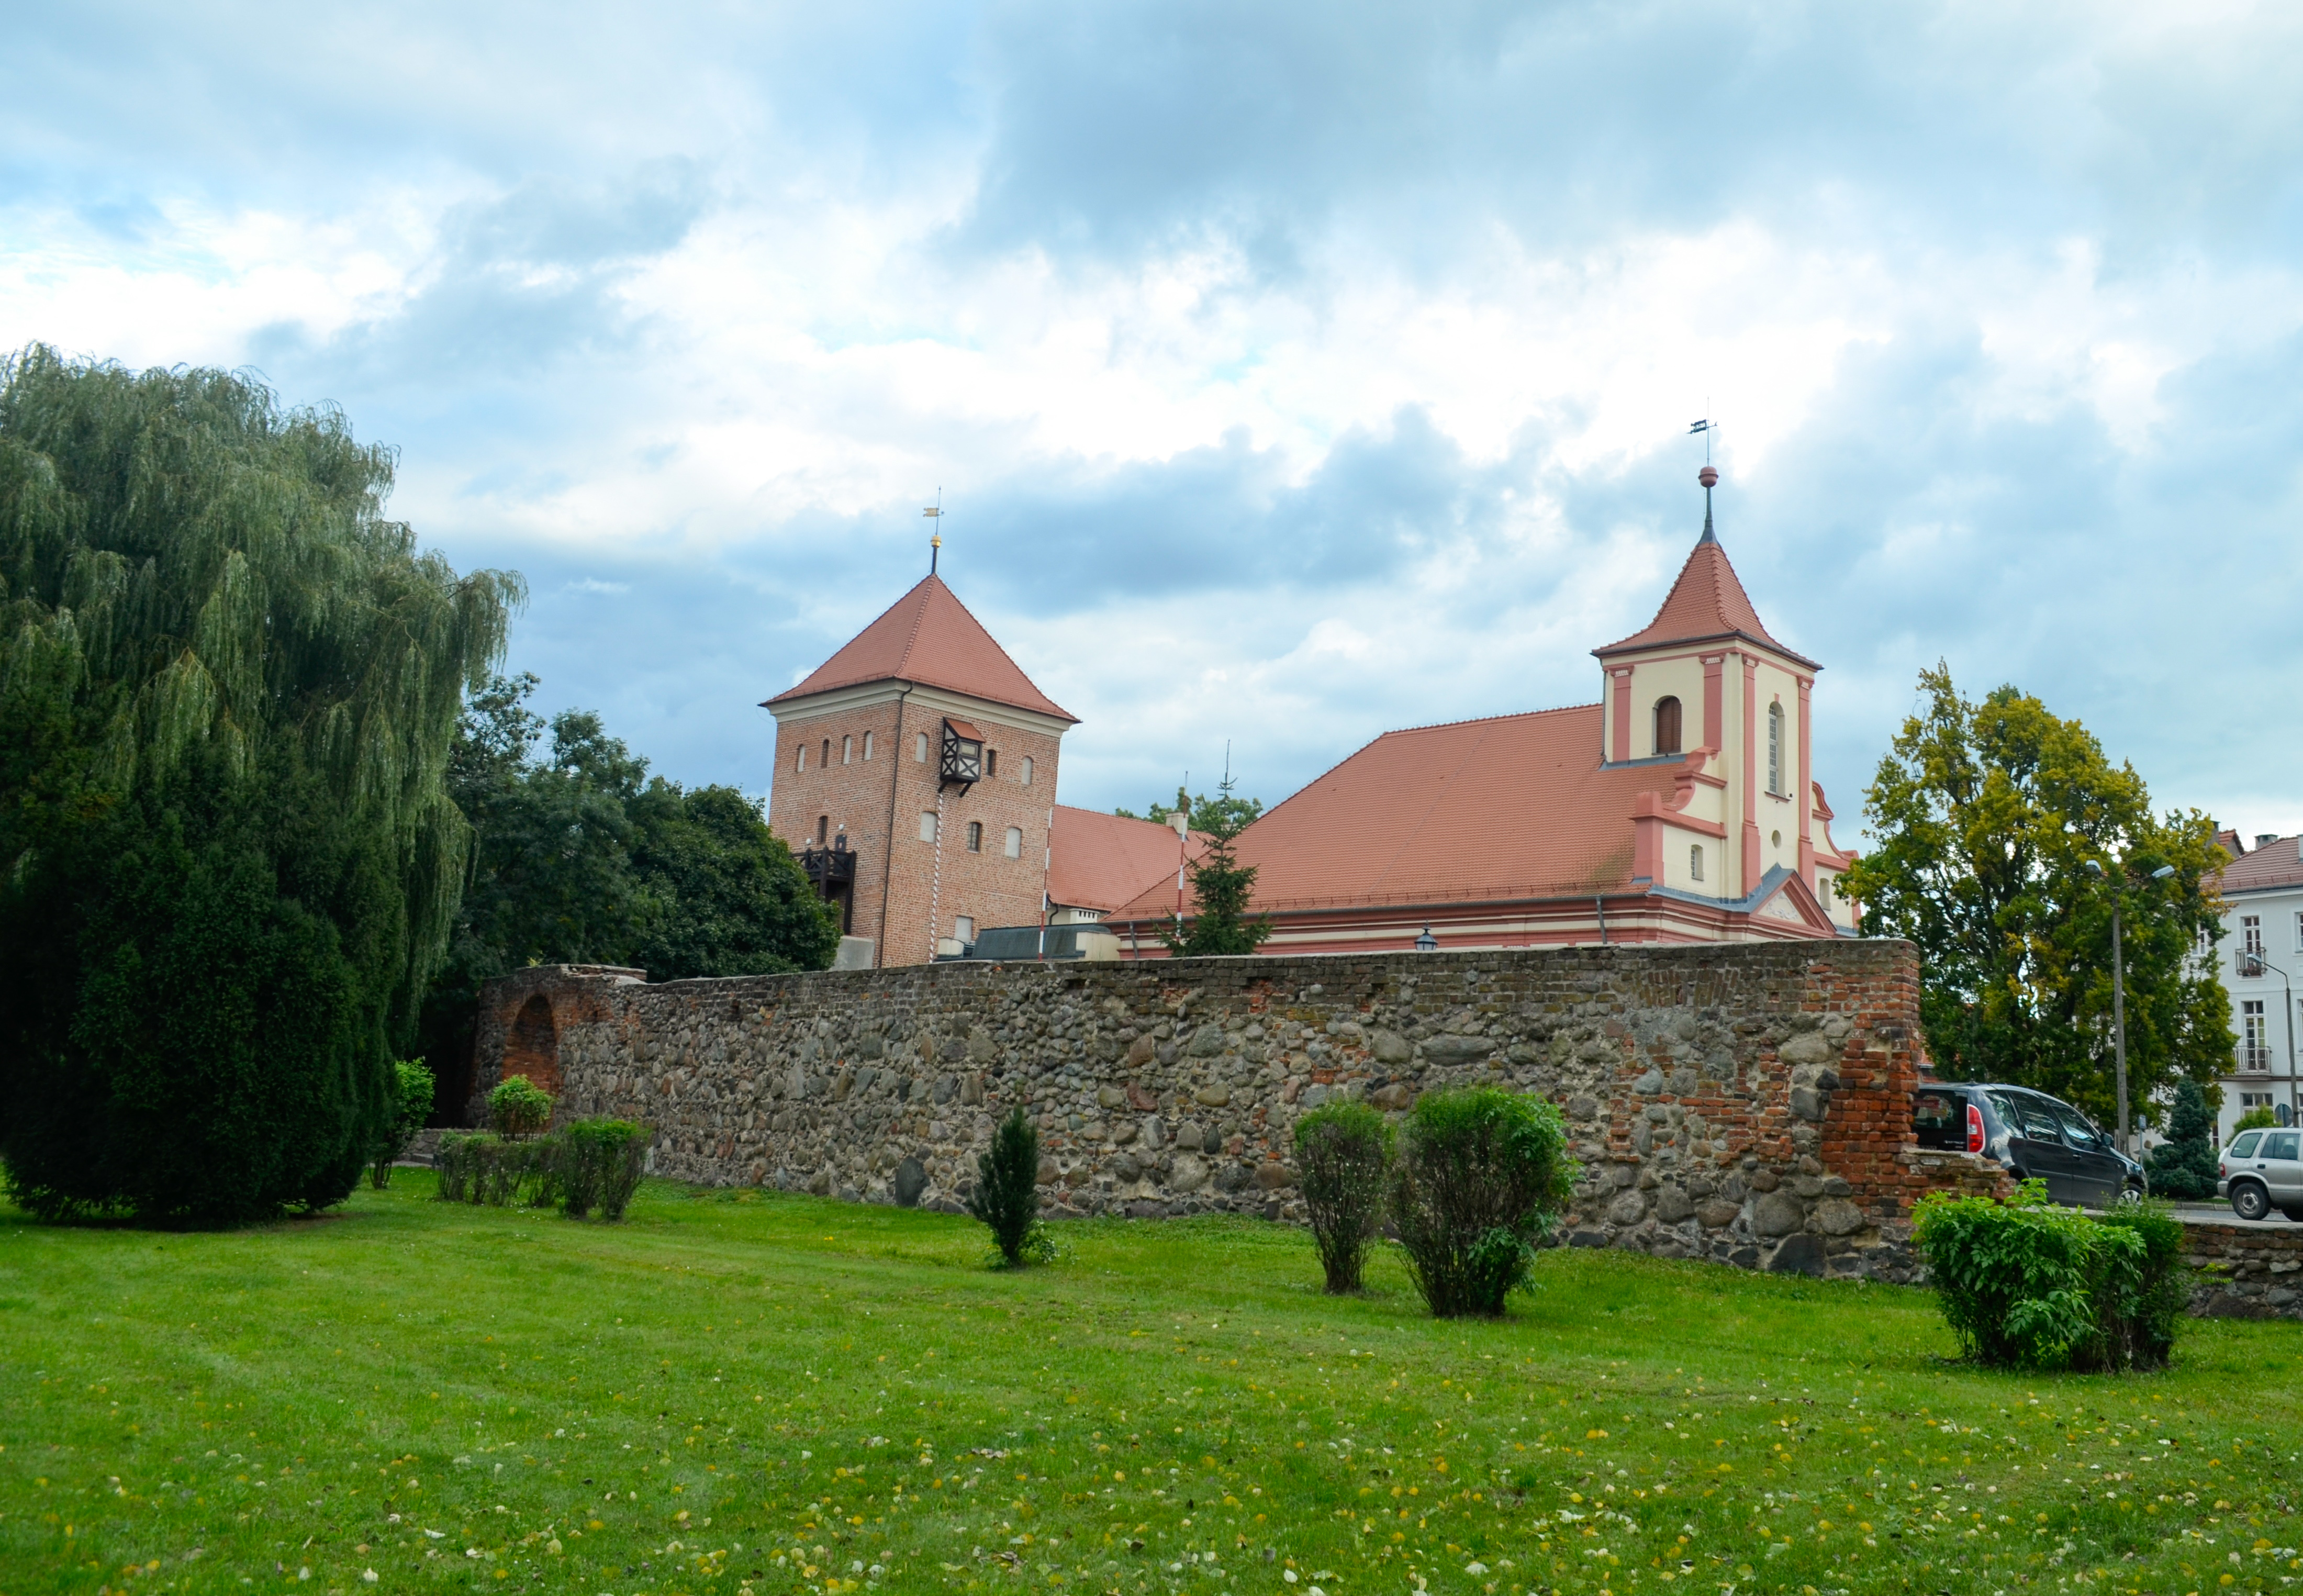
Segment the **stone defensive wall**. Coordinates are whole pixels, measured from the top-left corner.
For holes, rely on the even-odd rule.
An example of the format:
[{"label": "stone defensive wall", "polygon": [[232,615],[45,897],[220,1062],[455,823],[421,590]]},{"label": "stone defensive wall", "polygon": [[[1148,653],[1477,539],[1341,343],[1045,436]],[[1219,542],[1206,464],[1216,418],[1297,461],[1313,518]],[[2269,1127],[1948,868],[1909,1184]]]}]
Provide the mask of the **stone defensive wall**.
[{"label": "stone defensive wall", "polygon": [[1045,1206],[1054,1215],[1238,1212],[1300,1220],[1290,1150],[1295,1117],[1325,1102],[1358,1097],[1396,1113],[1432,1086],[1483,1081],[1540,1094],[1562,1105],[1582,1173],[1561,1240],[1785,1271],[1909,1280],[1908,1215],[1918,1195],[1934,1187],[2003,1191],[1995,1165],[1910,1146],[1909,1098],[1919,1064],[1917,954],[1900,941],[1847,941],[1060,964],[976,963],[648,984],[639,970],[566,966],[531,967],[485,992],[476,1049],[474,1123],[503,1075],[524,1074],[560,1096],[561,1116],[617,1114],[656,1127],[655,1172],[696,1183],[766,1186],[957,1211],[998,1118],[1022,1103],[1040,1124]]}]

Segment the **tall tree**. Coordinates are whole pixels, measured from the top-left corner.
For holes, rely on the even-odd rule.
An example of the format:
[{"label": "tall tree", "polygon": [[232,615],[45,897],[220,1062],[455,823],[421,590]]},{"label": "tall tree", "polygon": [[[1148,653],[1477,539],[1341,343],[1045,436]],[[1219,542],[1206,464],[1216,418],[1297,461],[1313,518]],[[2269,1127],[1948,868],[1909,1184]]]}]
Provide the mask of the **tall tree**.
[{"label": "tall tree", "polygon": [[453,1116],[468,1095],[470,1035],[482,983],[536,962],[600,963],[643,967],[656,980],[773,973],[827,967],[838,946],[838,921],[750,797],[723,785],[690,789],[647,773],[647,764],[588,711],[565,711],[547,723],[526,706],[537,679],[528,674],[490,680],[470,697],[450,759],[450,790],[477,832],[477,846],[449,960],[426,1004],[424,1046],[440,1077],[438,1110]]},{"label": "tall tree", "polygon": [[1116,816],[1168,823],[1170,815],[1179,811],[1190,812],[1190,830],[1211,833],[1225,829],[1233,837],[1261,815],[1264,806],[1261,799],[1236,798],[1230,791],[1231,783],[1227,778],[1214,798],[1204,794],[1192,795],[1180,783],[1173,802],[1153,802],[1140,815],[1124,806],[1114,809]]},{"label": "tall tree", "polygon": [[1236,798],[1231,778],[1227,775],[1214,801],[1202,798],[1193,802],[1194,829],[1205,838],[1205,849],[1189,871],[1196,912],[1179,935],[1163,932],[1163,940],[1177,957],[1250,954],[1273,933],[1269,917],[1247,916],[1259,869],[1239,864],[1234,848],[1235,840],[1262,811],[1260,800]]},{"label": "tall tree", "polygon": [[393,475],[390,451],[358,443],[340,413],[282,408],[269,390],[232,373],[183,369],[136,374],[30,347],[0,365],[0,1157],[18,1200],[53,1216],[120,1212],[190,1222],[226,1222],[342,1199],[392,1110],[393,1069],[447,939],[470,837],[444,783],[460,697],[500,654],[519,578],[486,570],[461,578],[383,511]]},{"label": "tall tree", "polygon": [[[1921,1020],[1936,1066],[1949,1077],[2032,1084],[2113,1123],[2112,913],[2113,892],[2122,894],[2130,1107],[2138,1121],[2157,1118],[2156,1098],[2184,1078],[2208,1085],[2234,1064],[2227,995],[2196,950],[2221,932],[2213,878],[2223,862],[2210,820],[2194,811],[2154,816],[2144,781],[2129,764],[2112,765],[2094,736],[2011,686],[1968,701],[1942,664],[1920,676],[1923,708],[1907,720],[1866,794],[1866,823],[1881,845],[1843,877],[1843,891],[1863,901],[1866,933],[1911,939],[1922,953]],[[2164,866],[2175,873],[2163,882],[2150,874]]]}]

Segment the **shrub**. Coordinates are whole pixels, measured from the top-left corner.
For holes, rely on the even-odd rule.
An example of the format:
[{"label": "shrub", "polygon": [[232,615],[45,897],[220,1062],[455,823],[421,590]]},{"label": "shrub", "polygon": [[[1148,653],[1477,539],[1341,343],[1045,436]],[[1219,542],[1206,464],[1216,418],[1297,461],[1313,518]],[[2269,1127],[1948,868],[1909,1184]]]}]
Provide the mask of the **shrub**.
[{"label": "shrub", "polygon": [[1575,1174],[1558,1109],[1546,1101],[1488,1086],[1430,1092],[1419,1100],[1406,1121],[1392,1182],[1391,1208],[1412,1277],[1434,1316],[1500,1315],[1507,1292],[1527,1283],[1535,1246],[1548,1236],[1565,1205]]},{"label": "shrub", "polygon": [[627,1120],[600,1117],[573,1121],[551,1138],[552,1184],[561,1207],[569,1217],[582,1218],[596,1208],[603,1220],[620,1220],[638,1183],[651,1133],[647,1127]]},{"label": "shrub", "polygon": [[2219,1163],[2214,1139],[2214,1119],[2200,1085],[2187,1078],[2178,1084],[2170,1120],[2168,1141],[2152,1153],[2147,1168],[2153,1194],[2174,1199],[2202,1199],[2214,1197]]},{"label": "shrub", "polygon": [[394,1162],[404,1154],[431,1113],[436,1084],[433,1073],[422,1060],[400,1060],[395,1065],[393,1116],[386,1122],[371,1160],[370,1174],[374,1189],[387,1188]]},{"label": "shrub", "polygon": [[436,1200],[446,1202],[478,1201],[472,1194],[485,1154],[485,1144],[493,1144],[498,1139],[488,1133],[468,1133],[449,1132],[443,1135],[435,1160],[435,1170],[437,1177]]},{"label": "shrub", "polygon": [[443,1135],[438,1160],[438,1200],[504,1206],[511,1203],[532,1179],[543,1175],[543,1162],[536,1142],[510,1142],[492,1133]]},{"label": "shrub", "polygon": [[1365,1249],[1380,1220],[1392,1162],[1395,1135],[1386,1117],[1363,1103],[1332,1103],[1312,1110],[1296,1120],[1294,1137],[1299,1179],[1329,1294],[1346,1294],[1359,1290]]},{"label": "shrub", "polygon": [[2233,1134],[2248,1129],[2275,1127],[2278,1122],[2274,1110],[2268,1107],[2259,1105],[2245,1111],[2233,1125]]},{"label": "shrub", "polygon": [[491,1126],[507,1140],[517,1141],[548,1126],[555,1100],[523,1076],[506,1077],[491,1093],[488,1099]]},{"label": "shrub", "polygon": [[978,1178],[967,1200],[967,1212],[990,1229],[994,1244],[1007,1267],[1017,1267],[1039,1251],[1037,1185],[1039,1157],[1038,1135],[1025,1110],[1018,1106],[996,1127],[991,1149],[978,1156]]},{"label": "shrub", "polygon": [[1986,1196],[1930,1194],[1915,1212],[1914,1233],[1946,1321],[1969,1358],[1989,1366],[2094,1370],[2158,1367],[2167,1362],[2189,1284],[2181,1263],[2181,1226],[2156,1208],[2133,1207],[2096,1218],[2048,1203],[2042,1182],[2031,1181],[2005,1203]]}]

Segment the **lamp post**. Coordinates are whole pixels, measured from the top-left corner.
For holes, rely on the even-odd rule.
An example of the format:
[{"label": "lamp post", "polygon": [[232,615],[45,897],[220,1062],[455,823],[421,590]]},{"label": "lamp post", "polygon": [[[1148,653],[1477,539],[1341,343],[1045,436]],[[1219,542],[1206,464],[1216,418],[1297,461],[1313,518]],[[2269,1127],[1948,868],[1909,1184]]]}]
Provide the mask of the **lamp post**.
[{"label": "lamp post", "polygon": [[[2113,882],[2115,1068],[2118,1110],[2118,1144],[2121,1153],[2131,1157],[2126,1042],[2123,1009],[2123,959],[2122,906],[2126,873],[2123,863],[2120,880]],[[2150,873],[2151,880],[2163,881],[2176,874],[2172,866],[2164,866]],[[2084,863],[2088,872],[2100,880],[2107,875],[2099,862],[2090,859]]]}]

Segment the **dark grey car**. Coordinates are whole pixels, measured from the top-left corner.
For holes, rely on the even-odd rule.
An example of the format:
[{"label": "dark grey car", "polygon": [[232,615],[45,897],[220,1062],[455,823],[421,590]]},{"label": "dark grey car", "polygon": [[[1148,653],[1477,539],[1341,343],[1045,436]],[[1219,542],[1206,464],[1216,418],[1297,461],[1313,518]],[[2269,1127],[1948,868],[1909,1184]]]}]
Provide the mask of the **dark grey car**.
[{"label": "dark grey car", "polygon": [[2005,1165],[2018,1178],[2044,1180],[2051,1200],[2063,1203],[2099,1207],[2147,1195],[2147,1185],[2142,1165],[2119,1153],[2106,1134],[2074,1106],[2025,1087],[1989,1083],[1941,1083],[1921,1087],[1912,1094],[1915,1136],[1922,1147],[1976,1153]]}]

